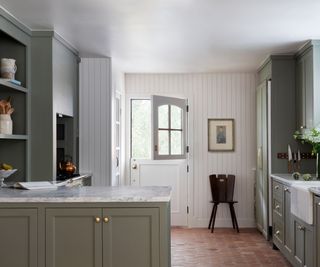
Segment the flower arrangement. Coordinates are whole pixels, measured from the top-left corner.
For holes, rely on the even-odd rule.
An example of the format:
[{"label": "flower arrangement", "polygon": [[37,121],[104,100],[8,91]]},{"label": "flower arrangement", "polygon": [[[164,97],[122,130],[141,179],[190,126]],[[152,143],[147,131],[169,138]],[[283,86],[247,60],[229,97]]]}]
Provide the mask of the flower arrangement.
[{"label": "flower arrangement", "polygon": [[307,129],[303,132],[302,133],[298,131],[294,133],[294,138],[297,140],[301,141],[302,144],[307,143],[312,145],[312,154],[315,154],[320,153],[320,127],[315,127],[317,128]]}]

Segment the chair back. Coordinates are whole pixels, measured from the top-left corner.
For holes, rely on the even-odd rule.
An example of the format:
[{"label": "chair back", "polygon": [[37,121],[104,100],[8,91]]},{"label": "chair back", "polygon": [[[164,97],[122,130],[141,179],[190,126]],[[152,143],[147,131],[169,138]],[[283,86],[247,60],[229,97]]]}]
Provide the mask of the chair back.
[{"label": "chair back", "polygon": [[212,201],[215,202],[231,202],[233,201],[234,189],[235,179],[235,175],[229,175],[227,176],[222,174],[216,175],[214,174],[209,176],[212,196]]}]

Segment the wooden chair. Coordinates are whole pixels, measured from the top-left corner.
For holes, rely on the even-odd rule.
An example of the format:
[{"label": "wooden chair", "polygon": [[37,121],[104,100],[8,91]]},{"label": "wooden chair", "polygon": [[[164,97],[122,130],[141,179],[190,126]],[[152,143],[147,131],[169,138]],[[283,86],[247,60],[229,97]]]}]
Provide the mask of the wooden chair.
[{"label": "wooden chair", "polygon": [[236,229],[239,234],[239,229],[235,211],[234,208],[234,203],[239,202],[233,200],[234,191],[235,177],[234,175],[230,175],[226,176],[226,175],[219,174],[218,176],[214,175],[210,175],[209,177],[212,196],[212,200],[211,203],[213,203],[213,207],[209,223],[208,230],[211,226],[211,233],[213,233],[218,205],[221,203],[228,203],[229,205],[231,216],[232,221],[233,229]]}]

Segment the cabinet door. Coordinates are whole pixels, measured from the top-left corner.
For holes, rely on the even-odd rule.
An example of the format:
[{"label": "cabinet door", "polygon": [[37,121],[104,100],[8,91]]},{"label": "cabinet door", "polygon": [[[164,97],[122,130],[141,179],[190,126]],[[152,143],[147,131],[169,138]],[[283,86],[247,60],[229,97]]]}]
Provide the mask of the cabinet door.
[{"label": "cabinet door", "polygon": [[257,89],[257,161],[256,184],[256,191],[255,195],[256,201],[256,214],[257,228],[262,232],[266,239],[268,239],[268,163],[267,159],[268,157],[267,148],[268,150],[267,141],[267,130],[268,132],[267,119],[267,81],[265,81],[259,85]]},{"label": "cabinet door", "polygon": [[88,208],[51,208],[46,210],[46,267],[102,267],[102,221],[101,217],[102,213],[102,209]]},{"label": "cabinet door", "polygon": [[315,197],[314,200],[315,210],[314,208],[315,220],[315,224],[316,230],[315,228],[316,234],[316,264],[317,262],[316,266],[319,267],[320,267],[320,197]]},{"label": "cabinet door", "polygon": [[297,266],[303,266],[304,264],[304,232],[301,227],[303,226],[295,219],[294,220],[294,255],[295,261],[297,264]]},{"label": "cabinet door", "polygon": [[297,62],[296,75],[296,94],[297,120],[297,127],[298,129],[306,127],[305,112],[305,75],[304,58],[299,58]]},{"label": "cabinet door", "polygon": [[37,266],[37,209],[0,209],[0,266],[17,267],[33,267]]},{"label": "cabinet door", "polygon": [[103,225],[103,267],[122,267],[126,266],[135,267],[160,267],[160,259],[159,252],[160,248],[159,239],[159,210],[156,208],[111,208],[103,210],[103,216],[104,220]]},{"label": "cabinet door", "polygon": [[305,240],[304,250],[305,256],[304,266],[307,267],[313,267],[314,265],[314,255],[315,251],[314,240],[314,235],[313,226],[309,226],[308,224],[308,226],[304,228]]},{"label": "cabinet door", "polygon": [[313,93],[314,89],[313,74],[314,70],[313,65],[313,50],[311,49],[303,56],[304,60],[304,65],[305,85],[305,110],[306,126],[309,130],[310,129],[315,126],[314,125],[313,121],[314,105],[314,95]]},{"label": "cabinet door", "polygon": [[293,234],[292,236],[293,230],[293,218],[291,214],[291,194],[290,189],[289,187],[285,187],[284,190],[284,213],[283,211],[284,219],[284,247],[289,254],[292,254],[293,242]]}]

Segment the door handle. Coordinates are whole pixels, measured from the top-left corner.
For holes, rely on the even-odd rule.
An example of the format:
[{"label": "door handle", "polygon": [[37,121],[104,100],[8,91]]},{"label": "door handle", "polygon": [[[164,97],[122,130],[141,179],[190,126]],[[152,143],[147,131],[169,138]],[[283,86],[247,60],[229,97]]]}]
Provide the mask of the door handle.
[{"label": "door handle", "polygon": [[132,169],[134,169],[134,170],[138,168],[137,164],[132,164]]}]

